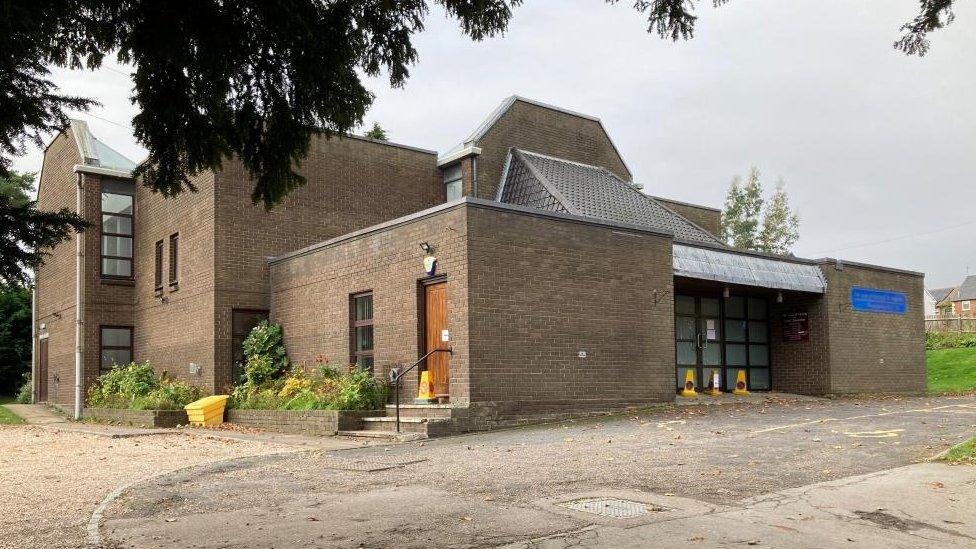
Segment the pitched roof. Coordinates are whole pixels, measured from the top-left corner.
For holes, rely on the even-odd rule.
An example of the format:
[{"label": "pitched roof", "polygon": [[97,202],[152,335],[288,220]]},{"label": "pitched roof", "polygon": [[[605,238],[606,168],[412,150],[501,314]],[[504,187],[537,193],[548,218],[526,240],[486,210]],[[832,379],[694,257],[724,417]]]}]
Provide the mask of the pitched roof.
[{"label": "pitched roof", "polygon": [[441,159],[447,159],[466,149],[478,146],[479,142],[488,132],[508,111],[516,102],[520,102],[583,119],[592,121],[599,125],[629,175],[633,175],[626,163],[602,122],[599,118],[517,95],[513,95],[504,99],[478,126],[466,139],[441,155]]},{"label": "pitched roof", "polygon": [[722,242],[702,228],[666,207],[651,197],[637,190],[607,169],[512,148],[509,154],[497,199],[502,202],[530,206],[549,211],[562,212],[641,226],[674,234],[676,239],[722,245]]},{"label": "pitched roof", "polygon": [[79,120],[71,120],[70,127],[78,146],[80,155],[84,165],[103,168],[125,172],[131,172],[137,165],[136,163],[96,138],[90,131],[86,122]]},{"label": "pitched roof", "polygon": [[958,295],[953,298],[954,301],[967,300],[971,300],[976,299],[976,275],[969,275],[959,287]]},{"label": "pitched roof", "polygon": [[928,290],[928,291],[936,302],[942,301],[948,297],[957,287],[945,287],[943,288],[937,288]]}]

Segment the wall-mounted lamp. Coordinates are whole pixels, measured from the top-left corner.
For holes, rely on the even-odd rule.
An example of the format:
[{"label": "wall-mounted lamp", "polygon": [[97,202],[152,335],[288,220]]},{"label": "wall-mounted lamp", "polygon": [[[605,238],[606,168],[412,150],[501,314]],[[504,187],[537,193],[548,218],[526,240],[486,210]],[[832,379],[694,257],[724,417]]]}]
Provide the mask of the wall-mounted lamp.
[{"label": "wall-mounted lamp", "polygon": [[61,313],[59,312],[56,312],[52,313],[52,316],[57,319],[61,319],[62,317]]},{"label": "wall-mounted lamp", "polygon": [[433,249],[432,246],[430,246],[428,242],[424,242],[420,243],[420,245],[421,249],[427,254],[431,254]]},{"label": "wall-mounted lamp", "polygon": [[727,286],[725,286],[723,290],[723,298],[728,299],[730,298],[730,288]]},{"label": "wall-mounted lamp", "polygon": [[782,303],[784,298],[783,297],[782,291],[780,291],[777,293],[776,302],[778,303]]},{"label": "wall-mounted lamp", "polygon": [[162,295],[159,295],[155,297],[161,304],[165,304],[168,302],[168,298],[166,296]]}]

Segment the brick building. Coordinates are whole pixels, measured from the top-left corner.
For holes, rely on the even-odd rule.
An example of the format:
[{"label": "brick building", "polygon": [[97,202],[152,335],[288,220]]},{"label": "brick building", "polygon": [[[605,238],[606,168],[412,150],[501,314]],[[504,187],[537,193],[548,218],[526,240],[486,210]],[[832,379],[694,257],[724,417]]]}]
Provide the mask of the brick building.
[{"label": "brick building", "polygon": [[[238,162],[195,176],[196,191],[169,200],[149,192],[132,179],[133,164],[93,137],[81,121],[59,135],[46,150],[39,192],[41,209],[77,208],[95,227],[56,249],[36,276],[35,398],[69,406],[100,371],[130,360],[144,361],[216,392],[232,386],[242,339],[257,320],[268,317],[282,324],[290,359],[307,362],[322,354],[335,363],[356,363],[385,378],[393,368],[404,369],[434,349],[452,348],[452,354],[437,352],[421,363],[430,372],[438,399],[471,428],[515,422],[540,415],[575,414],[671,400],[689,375],[699,390],[718,380],[719,390],[731,390],[741,370],[750,389],[816,394],[855,392],[922,392],[924,385],[922,274],[831,259],[802,259],[730,249],[717,238],[720,210],[647,195],[640,191],[600,119],[512,96],[456,147],[445,154],[357,137],[315,140],[301,170],[309,182],[269,213],[250,202],[251,181]],[[405,399],[412,400],[418,377],[416,369],[405,377]]]}]

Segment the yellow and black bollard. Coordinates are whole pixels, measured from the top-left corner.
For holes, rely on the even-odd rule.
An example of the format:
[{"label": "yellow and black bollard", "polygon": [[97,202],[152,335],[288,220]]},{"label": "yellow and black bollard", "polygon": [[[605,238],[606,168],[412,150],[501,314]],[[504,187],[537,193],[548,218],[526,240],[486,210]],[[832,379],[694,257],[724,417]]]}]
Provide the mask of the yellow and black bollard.
[{"label": "yellow and black bollard", "polygon": [[746,395],[750,393],[747,389],[746,373],[744,369],[739,369],[737,372],[736,383],[732,394],[739,395]]},{"label": "yellow and black bollard", "polygon": [[684,384],[684,388],[681,393],[681,397],[697,397],[697,393],[695,389],[694,371],[691,369],[686,370],[686,379]]}]

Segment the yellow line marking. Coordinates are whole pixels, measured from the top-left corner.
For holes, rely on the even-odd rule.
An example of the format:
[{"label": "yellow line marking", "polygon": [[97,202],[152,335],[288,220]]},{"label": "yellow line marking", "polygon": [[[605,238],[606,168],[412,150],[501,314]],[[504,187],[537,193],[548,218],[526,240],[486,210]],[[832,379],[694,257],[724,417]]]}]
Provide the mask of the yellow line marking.
[{"label": "yellow line marking", "polygon": [[881,430],[857,432],[844,432],[845,435],[857,438],[889,438],[898,437],[900,432],[904,432],[906,429],[893,429],[891,430]]},{"label": "yellow line marking", "polygon": [[948,410],[954,408],[976,409],[976,405],[961,404],[955,405],[947,405],[930,408],[925,408],[897,411],[885,412],[874,414],[868,414],[843,418],[826,418],[793,424],[769,428],[751,432],[755,434],[759,434],[823,423],[855,420],[876,417],[923,412],[928,413],[944,410],[957,413],[957,410]]}]

